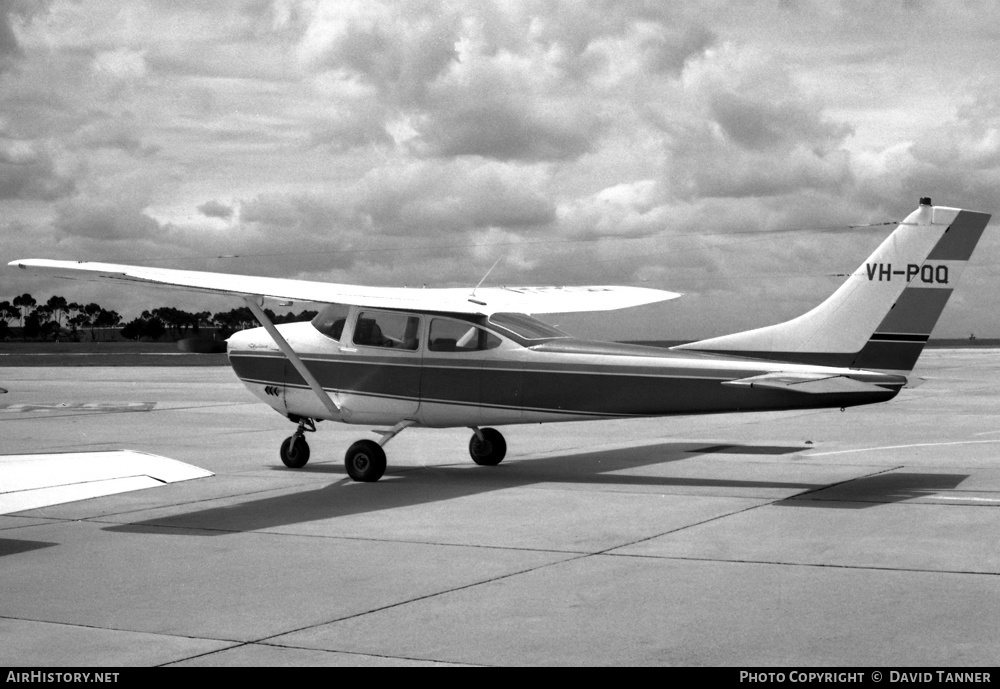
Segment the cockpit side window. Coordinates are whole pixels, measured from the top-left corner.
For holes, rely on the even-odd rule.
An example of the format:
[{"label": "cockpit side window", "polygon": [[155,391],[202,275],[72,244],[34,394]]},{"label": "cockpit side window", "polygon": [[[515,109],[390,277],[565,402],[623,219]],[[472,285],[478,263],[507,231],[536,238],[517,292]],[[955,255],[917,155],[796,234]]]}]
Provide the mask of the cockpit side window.
[{"label": "cockpit side window", "polygon": [[353,343],[357,345],[399,349],[414,351],[418,348],[420,319],[416,316],[402,313],[380,312],[361,312],[354,329]]},{"label": "cockpit side window", "polygon": [[312,325],[320,332],[326,336],[338,341],[341,339],[343,331],[348,315],[350,306],[338,304],[331,304],[322,309],[312,320]]},{"label": "cockpit side window", "polygon": [[494,334],[463,321],[439,318],[435,318],[431,322],[430,331],[428,339],[428,350],[435,352],[468,352],[489,350],[500,346],[502,340]]}]

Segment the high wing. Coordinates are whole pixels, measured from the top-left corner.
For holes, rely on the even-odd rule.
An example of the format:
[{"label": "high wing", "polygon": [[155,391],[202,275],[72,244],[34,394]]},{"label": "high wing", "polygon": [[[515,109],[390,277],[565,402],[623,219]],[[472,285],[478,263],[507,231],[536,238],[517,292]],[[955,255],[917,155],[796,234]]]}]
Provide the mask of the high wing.
[{"label": "high wing", "polygon": [[493,313],[510,311],[529,314],[604,311],[644,305],[678,298],[680,293],[638,287],[618,286],[533,287],[447,288],[406,288],[374,287],[289,279],[89,262],[40,259],[18,259],[7,264],[68,279],[141,283],[209,293],[266,297],[284,300],[359,305],[373,307],[489,315]]},{"label": "high wing", "polygon": [[159,486],[169,483],[213,476],[211,472],[198,467],[161,456],[127,450],[104,452],[86,452],[28,455],[0,456],[0,473],[3,479],[0,489],[0,515],[31,509]]}]

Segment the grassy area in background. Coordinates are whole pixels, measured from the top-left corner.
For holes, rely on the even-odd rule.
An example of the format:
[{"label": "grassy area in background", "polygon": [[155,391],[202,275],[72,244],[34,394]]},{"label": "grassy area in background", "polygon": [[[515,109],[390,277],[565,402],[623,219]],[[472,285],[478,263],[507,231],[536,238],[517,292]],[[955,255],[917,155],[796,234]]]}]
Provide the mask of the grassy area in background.
[{"label": "grassy area in background", "polygon": [[228,365],[227,354],[201,354],[181,352],[176,342],[163,343],[151,342],[25,342],[9,341],[0,343],[0,367],[11,366],[213,366]]}]

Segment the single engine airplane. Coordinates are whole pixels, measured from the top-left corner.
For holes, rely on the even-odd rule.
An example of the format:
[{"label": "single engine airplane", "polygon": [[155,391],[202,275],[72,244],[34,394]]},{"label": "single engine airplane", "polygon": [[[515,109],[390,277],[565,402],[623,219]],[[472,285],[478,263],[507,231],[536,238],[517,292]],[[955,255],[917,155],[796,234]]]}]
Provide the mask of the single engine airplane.
[{"label": "single engine airplane", "polygon": [[[856,406],[890,400],[908,383],[908,377],[989,220],[988,214],[940,206],[925,198],[826,301],[802,316],[780,324],[668,348],[579,340],[533,317],[539,314],[610,310],[674,299],[680,294],[643,288],[599,286],[579,287],[442,289],[384,288],[88,262],[29,259],[13,260],[9,265],[75,279],[147,284],[242,297],[263,327],[238,332],[228,339],[229,360],[236,374],[253,394],[298,426],[281,445],[280,458],[290,469],[305,466],[311,453],[304,434],[322,420],[383,426],[379,440],[358,440],[345,453],[345,470],[356,481],[377,481],[386,470],[385,444],[407,427],[470,427],[469,453],[478,465],[498,465],[506,455],[506,439],[492,426],[563,421]],[[310,323],[273,325],[262,307],[266,298],[327,304]]]}]

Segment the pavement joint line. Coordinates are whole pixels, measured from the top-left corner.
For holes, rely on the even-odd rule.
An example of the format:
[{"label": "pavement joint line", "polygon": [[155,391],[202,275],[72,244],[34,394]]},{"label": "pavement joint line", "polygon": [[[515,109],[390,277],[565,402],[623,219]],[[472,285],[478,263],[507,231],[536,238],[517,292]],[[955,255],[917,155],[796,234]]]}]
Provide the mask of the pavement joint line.
[{"label": "pavement joint line", "polygon": [[857,570],[891,572],[899,572],[919,574],[944,574],[968,576],[1000,577],[1000,572],[987,572],[963,570],[932,569],[867,565],[858,565],[827,563],[793,562],[749,559],[733,559],[687,556],[655,555],[636,553],[605,553],[609,556],[614,557],[703,562],[776,566]]},{"label": "pavement joint line", "polygon": [[673,534],[753,510],[772,505],[785,500],[795,499],[807,494],[822,490],[863,478],[867,478],[898,469],[903,466],[887,469],[863,476],[849,479],[813,489],[806,490],[795,495],[771,500],[764,501],[760,504],[751,506],[735,511],[709,518],[701,521],[688,524],[657,534],[603,550],[594,554],[604,554],[615,555],[611,551],[645,542],[668,535]]},{"label": "pavement joint line", "polygon": [[[165,662],[154,667],[165,667],[197,658],[204,657],[248,646],[263,645],[278,649],[292,649],[316,652],[331,653],[384,658],[388,659],[440,663],[451,665],[466,665],[470,664],[450,661],[442,661],[426,658],[413,658],[405,656],[384,655],[342,650],[321,649],[304,646],[274,644],[261,641],[245,641],[217,637],[201,636],[93,625],[7,615],[0,615],[0,620],[6,620],[54,625],[75,628],[134,634],[144,634],[163,637],[210,641],[233,644],[224,648],[215,649]],[[280,636],[291,632],[283,632],[275,636]]]},{"label": "pavement joint line", "polygon": [[803,496],[826,490],[832,488],[850,483],[854,481],[872,478],[881,475],[906,468],[906,464],[897,466],[889,467],[874,472],[832,483],[822,487],[807,490],[773,502],[780,502],[783,500],[789,500],[802,499]]},{"label": "pavement joint line", "polygon": [[229,648],[218,649],[201,653],[195,655],[161,664],[155,667],[167,667],[198,658],[202,658],[236,649],[257,646],[263,646],[274,649],[283,650],[298,650],[316,653],[334,654],[354,656],[365,658],[379,658],[383,659],[431,663],[441,665],[457,666],[490,667],[494,666],[477,663],[446,661],[435,659],[373,653],[345,650],[327,649],[293,645],[285,645],[262,642],[243,642]]},{"label": "pavement joint line", "polygon": [[669,530],[630,542],[614,546],[591,554],[592,555],[615,555],[612,551],[631,546],[668,535],[673,534],[719,520],[771,505],[781,500],[775,500],[773,501],[765,501],[757,505],[752,505],[735,511],[705,519],[701,521],[683,525]]},{"label": "pavement joint line", "polygon": [[151,412],[161,412],[184,411],[205,409],[214,408],[221,408],[243,406],[257,406],[250,403],[230,402],[225,403],[193,405],[176,407],[162,407],[149,410]]},{"label": "pavement joint line", "polygon": [[114,632],[137,634],[143,634],[173,638],[213,641],[240,645],[246,643],[236,639],[231,639],[164,632],[122,628],[44,619],[6,615],[0,615],[0,620],[5,620],[40,623],[82,629],[93,629]]},{"label": "pavement joint line", "polygon": [[[387,604],[359,612],[308,625],[263,637],[253,640],[247,643],[263,644],[268,641],[282,636],[358,618],[449,594],[458,592],[501,581],[514,577],[593,556],[589,554],[565,558],[516,571],[507,573],[434,592]],[[281,644],[266,644],[277,646]]]}]

